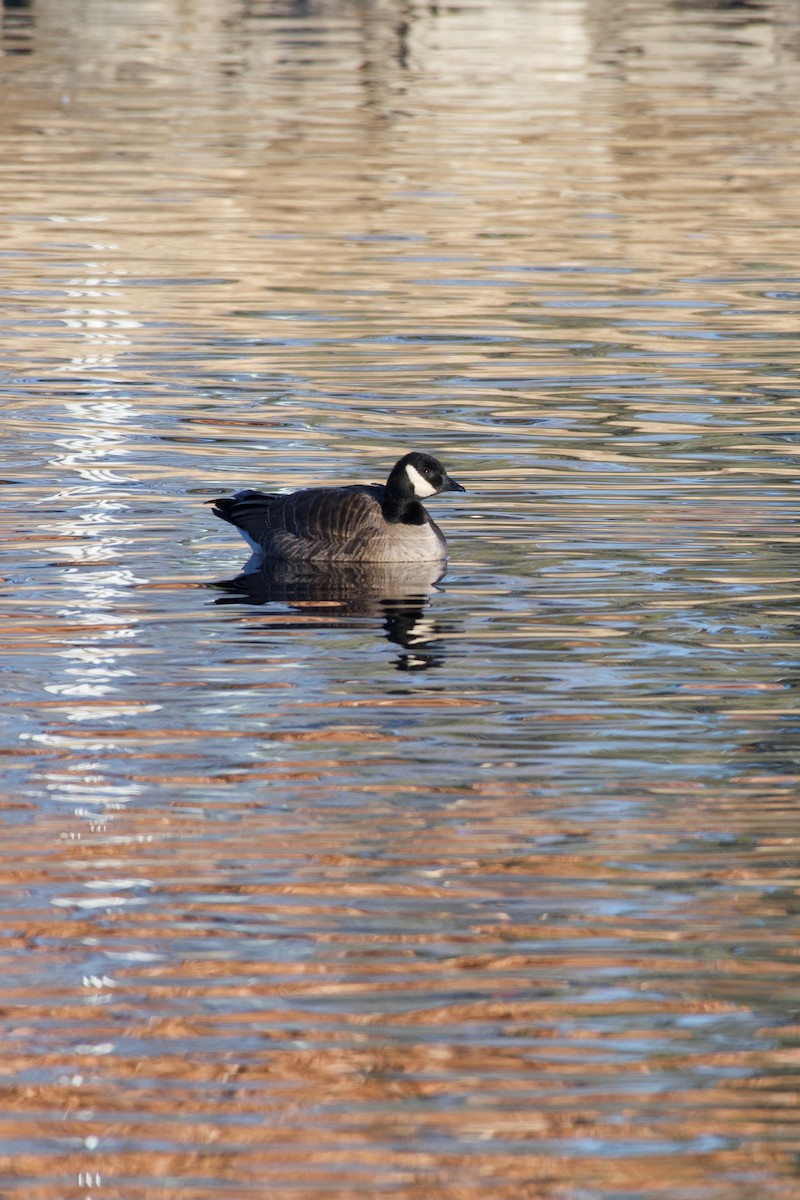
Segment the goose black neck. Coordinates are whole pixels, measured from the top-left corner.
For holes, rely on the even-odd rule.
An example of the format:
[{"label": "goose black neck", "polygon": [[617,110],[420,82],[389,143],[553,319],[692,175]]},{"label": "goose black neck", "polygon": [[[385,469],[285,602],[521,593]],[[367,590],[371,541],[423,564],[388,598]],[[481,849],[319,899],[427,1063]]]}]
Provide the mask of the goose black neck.
[{"label": "goose black neck", "polygon": [[413,494],[409,495],[404,489],[392,486],[391,479],[387,484],[382,504],[382,512],[387,523],[394,524],[400,523],[414,525],[424,525],[428,519],[425,510]]}]

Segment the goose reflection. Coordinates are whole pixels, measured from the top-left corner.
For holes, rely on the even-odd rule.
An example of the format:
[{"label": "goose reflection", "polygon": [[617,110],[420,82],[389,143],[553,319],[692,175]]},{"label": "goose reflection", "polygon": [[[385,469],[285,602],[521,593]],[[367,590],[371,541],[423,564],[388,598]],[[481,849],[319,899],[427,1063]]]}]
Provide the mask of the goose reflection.
[{"label": "goose reflection", "polygon": [[443,629],[427,611],[431,598],[444,574],[443,562],[332,564],[273,562],[229,579],[208,585],[226,593],[215,600],[215,604],[281,605],[301,610],[304,617],[315,616],[317,628],[354,628],[360,618],[380,618],[386,638],[405,650],[395,661],[396,670],[419,671],[442,665],[441,647],[432,646]]}]

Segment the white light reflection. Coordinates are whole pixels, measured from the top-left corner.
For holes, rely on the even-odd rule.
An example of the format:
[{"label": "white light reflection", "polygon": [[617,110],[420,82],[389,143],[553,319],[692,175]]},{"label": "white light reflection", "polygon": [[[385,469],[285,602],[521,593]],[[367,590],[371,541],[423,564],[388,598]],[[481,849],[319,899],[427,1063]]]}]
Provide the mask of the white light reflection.
[{"label": "white light reflection", "polygon": [[[59,607],[51,641],[54,669],[44,686],[53,723],[29,737],[61,751],[57,763],[48,764],[36,777],[50,802],[70,807],[74,818],[62,838],[119,846],[149,840],[117,825],[129,805],[141,797],[147,788],[131,779],[126,763],[127,742],[117,734],[146,714],[161,711],[141,687],[136,656],[152,650],[137,645],[140,629],[134,589],[145,581],[132,567],[138,531],[131,521],[130,500],[137,476],[126,468],[149,422],[120,381],[119,355],[129,353],[143,324],[124,308],[127,271],[114,266],[115,245],[96,244],[97,260],[82,263],[63,286],[68,297],[59,313],[72,354],[63,359],[58,369],[62,375],[81,375],[79,398],[71,387],[63,400],[49,462],[58,490],[38,502],[57,517],[42,528],[51,549]],[[124,870],[96,862],[82,894],[55,896],[50,902],[57,908],[99,914],[146,905],[150,881],[133,881]],[[93,975],[84,979],[87,1003],[106,1004],[112,997],[113,978]],[[111,1054],[113,1046],[85,1047],[85,1053]],[[86,1148],[93,1149],[97,1139],[86,1139]]]},{"label": "white light reflection", "polygon": [[68,437],[57,439],[55,444],[65,452],[54,456],[51,465],[68,476],[73,473],[89,482],[133,482],[133,477],[121,473],[108,460],[126,457],[130,454],[129,443],[134,432],[138,433],[138,423],[135,431],[127,426],[140,420],[139,415],[130,403],[120,400],[98,399],[94,401],[69,401],[64,404],[66,415],[74,424],[75,432]]},{"label": "white light reflection", "polygon": [[[47,529],[55,533],[57,553],[62,564],[59,592],[72,600],[56,614],[73,624],[63,649],[55,653],[64,662],[62,677],[47,683],[48,693],[76,701],[64,709],[68,721],[96,721],[129,714],[133,703],[137,711],[156,711],[160,706],[131,701],[130,691],[138,675],[129,660],[137,650],[129,644],[138,636],[137,614],[131,610],[130,590],[145,581],[118,560],[135,541],[125,535],[127,506],[116,484],[131,482],[131,477],[111,468],[108,460],[126,457],[132,430],[141,418],[129,402],[99,394],[95,400],[67,401],[63,407],[75,433],[56,442],[61,451],[50,461],[64,480],[77,476],[84,482],[66,486],[49,501],[79,501],[69,514]],[[73,797],[91,787],[105,793],[105,802],[125,803],[134,789],[125,789],[126,796],[102,778],[60,782],[56,788]],[[95,704],[81,705],[81,701],[109,701],[100,708]],[[98,381],[98,394],[106,386]]]},{"label": "white light reflection", "polygon": [[98,789],[102,790],[100,802],[104,810],[102,814],[96,812],[92,815],[87,809],[85,815],[95,821],[99,820],[108,821],[110,812],[114,810],[121,811],[124,806],[143,793],[144,788],[134,784],[122,784],[112,785],[104,774],[93,777],[82,777],[74,782],[69,781],[64,772],[59,775],[44,773],[35,777],[42,779],[45,785],[45,789],[54,800],[86,803],[90,798],[96,806]]},{"label": "white light reflection", "polygon": [[118,681],[127,678],[136,678],[136,671],[115,665],[122,652],[101,646],[97,647],[78,646],[57,652],[56,657],[73,661],[75,665],[64,668],[65,681],[46,684],[44,690],[52,694],[71,696],[107,696],[117,691]]}]

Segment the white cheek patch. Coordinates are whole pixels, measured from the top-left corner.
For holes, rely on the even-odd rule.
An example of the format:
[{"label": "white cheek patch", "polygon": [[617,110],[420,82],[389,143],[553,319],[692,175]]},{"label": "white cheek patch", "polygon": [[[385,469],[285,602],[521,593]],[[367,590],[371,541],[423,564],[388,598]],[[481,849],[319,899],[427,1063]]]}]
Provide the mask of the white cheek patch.
[{"label": "white cheek patch", "polygon": [[437,488],[430,483],[410,464],[406,464],[405,469],[412,486],[415,495],[419,498],[426,498],[436,494]]}]

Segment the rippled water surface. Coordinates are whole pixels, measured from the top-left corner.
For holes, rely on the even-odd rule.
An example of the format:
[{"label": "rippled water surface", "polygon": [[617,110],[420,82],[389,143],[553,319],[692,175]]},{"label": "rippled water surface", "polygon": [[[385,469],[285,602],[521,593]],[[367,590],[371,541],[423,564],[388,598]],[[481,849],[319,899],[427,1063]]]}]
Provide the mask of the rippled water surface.
[{"label": "rippled water surface", "polygon": [[[21,0],[5,1],[0,66],[0,362],[3,920],[0,1193],[11,1200],[396,1197],[400,1200],[789,1200],[800,1195],[799,541],[800,11],[790,0],[690,3],[662,0]],[[430,502],[452,548],[447,573],[351,569],[235,582],[248,550],[203,502],[246,485],[273,489],[378,479],[410,448],[437,453],[468,491]]]}]

